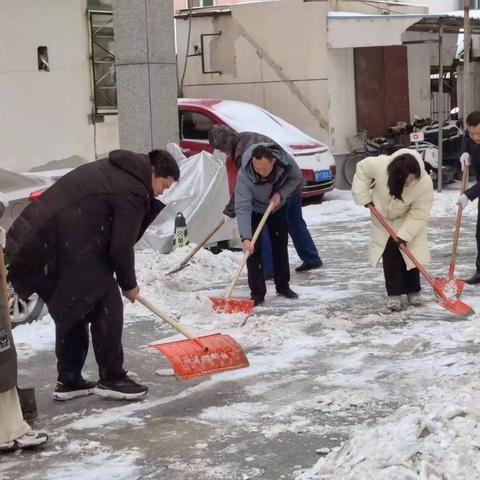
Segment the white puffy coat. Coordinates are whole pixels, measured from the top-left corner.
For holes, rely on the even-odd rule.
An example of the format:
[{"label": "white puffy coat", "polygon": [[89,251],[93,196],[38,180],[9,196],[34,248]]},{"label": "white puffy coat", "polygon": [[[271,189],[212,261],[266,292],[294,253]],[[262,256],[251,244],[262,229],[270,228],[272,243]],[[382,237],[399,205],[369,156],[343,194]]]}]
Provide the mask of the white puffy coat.
[{"label": "white puffy coat", "polygon": [[[399,237],[407,242],[407,247],[421,264],[427,264],[431,260],[430,255],[427,236],[427,222],[433,202],[433,187],[431,177],[426,173],[422,158],[416,151],[408,149],[401,149],[390,156],[384,155],[376,157],[368,157],[357,164],[356,173],[352,186],[352,194],[357,204],[362,205],[373,202],[378,211],[384,216]],[[394,199],[390,194],[387,184],[388,180],[387,167],[394,158],[405,153],[415,156],[420,165],[421,175],[417,183],[403,189],[402,200]],[[385,249],[389,235],[378,221],[372,217],[369,246],[369,259],[373,267],[377,266]],[[409,258],[402,254],[408,270],[415,267]]]}]

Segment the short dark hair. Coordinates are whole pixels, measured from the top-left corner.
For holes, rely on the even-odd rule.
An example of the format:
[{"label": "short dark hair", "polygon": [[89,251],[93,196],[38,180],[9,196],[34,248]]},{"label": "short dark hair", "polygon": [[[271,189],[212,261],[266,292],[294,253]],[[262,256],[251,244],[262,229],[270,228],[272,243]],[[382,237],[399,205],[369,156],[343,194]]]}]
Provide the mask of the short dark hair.
[{"label": "short dark hair", "polygon": [[421,172],[420,166],[415,156],[408,154],[403,154],[396,157],[387,167],[388,179],[388,187],[391,195],[396,199],[403,200],[402,195],[405,184],[405,182],[410,174],[414,174],[417,179],[420,178]]},{"label": "short dark hair", "polygon": [[267,147],[264,145],[258,145],[253,149],[252,154],[252,158],[253,158],[257,159],[266,158],[270,160],[276,159],[276,157],[272,151]]},{"label": "short dark hair", "polygon": [[180,177],[180,170],[178,165],[175,159],[171,154],[164,150],[157,149],[152,151],[148,154],[152,168],[153,168],[155,177],[172,177],[176,181],[178,181]]},{"label": "short dark hair", "polygon": [[467,116],[466,120],[467,126],[476,126],[480,124],[480,111],[473,111]]}]

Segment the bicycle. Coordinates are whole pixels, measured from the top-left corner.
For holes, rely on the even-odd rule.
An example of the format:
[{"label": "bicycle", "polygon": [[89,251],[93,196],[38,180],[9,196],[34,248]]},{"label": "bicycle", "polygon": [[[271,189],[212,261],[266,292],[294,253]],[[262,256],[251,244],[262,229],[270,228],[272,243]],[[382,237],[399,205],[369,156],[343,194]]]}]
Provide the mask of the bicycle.
[{"label": "bicycle", "polygon": [[358,162],[368,157],[386,154],[390,154],[403,146],[398,146],[389,142],[387,138],[383,137],[376,137],[372,139],[368,139],[366,130],[351,137],[347,137],[347,144],[351,153],[346,159],[343,168],[344,179],[351,188],[353,180]]}]

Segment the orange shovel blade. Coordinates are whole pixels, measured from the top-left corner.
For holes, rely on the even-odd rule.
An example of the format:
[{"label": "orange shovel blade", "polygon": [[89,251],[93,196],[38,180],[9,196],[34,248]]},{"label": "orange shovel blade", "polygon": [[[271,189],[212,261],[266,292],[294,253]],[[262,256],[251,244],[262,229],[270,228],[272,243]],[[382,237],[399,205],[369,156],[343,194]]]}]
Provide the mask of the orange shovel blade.
[{"label": "orange shovel blade", "polygon": [[194,378],[236,369],[248,367],[249,363],[243,350],[239,344],[230,336],[221,334],[210,335],[198,337],[193,340],[184,340],[172,342],[155,344],[150,345],[164,354],[171,365],[176,375],[179,380],[188,380]]},{"label": "orange shovel blade", "polygon": [[448,299],[454,299],[459,297],[463,292],[466,283],[462,280],[454,278],[436,278],[434,281],[435,287],[434,287],[437,292],[443,292],[444,296]]},{"label": "orange shovel blade", "polygon": [[469,306],[460,300],[457,299],[451,300],[444,297],[439,299],[439,304],[446,309],[452,313],[458,316],[465,316],[474,313],[474,310]]},{"label": "orange shovel blade", "polygon": [[218,312],[231,314],[234,313],[240,313],[251,314],[253,310],[254,305],[254,301],[250,299],[239,299],[220,297],[209,297],[213,304],[213,309]]}]

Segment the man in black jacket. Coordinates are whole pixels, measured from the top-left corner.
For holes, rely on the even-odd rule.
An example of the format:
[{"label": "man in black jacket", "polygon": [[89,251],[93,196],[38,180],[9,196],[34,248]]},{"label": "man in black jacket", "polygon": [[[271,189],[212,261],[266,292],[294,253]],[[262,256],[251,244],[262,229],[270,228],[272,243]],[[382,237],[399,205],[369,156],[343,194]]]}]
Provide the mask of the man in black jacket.
[{"label": "man in black jacket", "polygon": [[[25,298],[36,292],[46,303],[56,326],[56,348],[58,380],[53,397],[57,400],[65,400],[94,393],[110,398],[135,399],[145,395],[148,388],[131,380],[123,368],[123,350],[121,341],[123,326],[123,305],[118,286],[132,303],[139,293],[134,267],[134,246],[164,206],[156,197],[180,178],[179,168],[172,156],[165,151],[155,150],[146,155],[120,150],[110,152],[108,158],[81,166],[63,177],[26,208],[8,231],[6,252],[9,269],[9,278],[18,294]],[[89,346],[88,327],[89,323],[95,356],[99,369],[99,380],[97,384],[84,380],[81,373]]]},{"label": "man in black jacket", "polygon": [[[457,199],[457,204],[466,207],[468,201],[472,201],[480,196],[480,111],[474,111],[468,115],[466,120],[467,126],[462,142],[460,160],[462,172],[467,165],[472,165],[475,173],[477,183],[467,190]],[[480,204],[479,202],[476,229],[477,252],[476,265],[476,270],[472,277],[465,281],[469,284],[476,284],[480,283]]]}]

